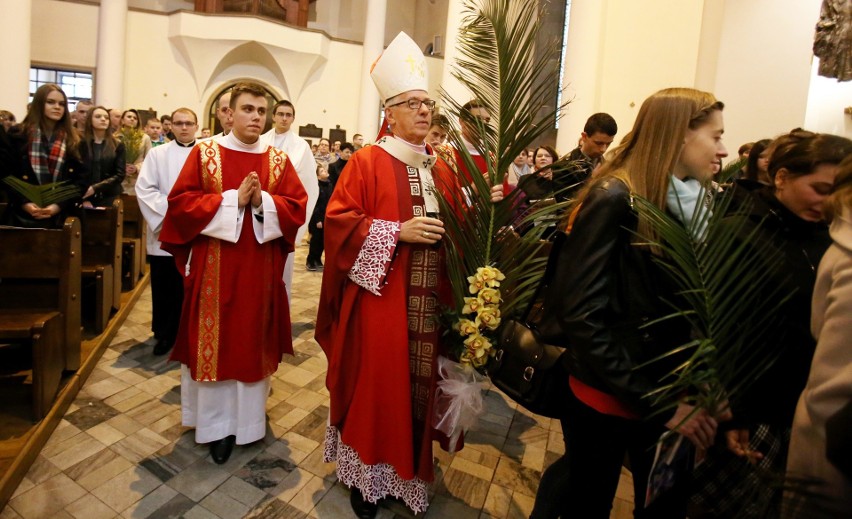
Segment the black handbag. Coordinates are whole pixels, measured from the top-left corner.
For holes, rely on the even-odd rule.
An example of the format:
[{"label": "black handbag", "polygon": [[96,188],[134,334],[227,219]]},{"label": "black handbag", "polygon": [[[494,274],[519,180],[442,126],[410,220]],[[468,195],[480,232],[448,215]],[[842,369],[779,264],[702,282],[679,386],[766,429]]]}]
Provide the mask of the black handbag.
[{"label": "black handbag", "polygon": [[566,349],[541,342],[528,324],[518,320],[508,320],[502,327],[495,355],[485,368],[493,384],[520,405],[533,413],[553,418],[562,416],[568,389],[568,373],[561,360]]},{"label": "black handbag", "polygon": [[[486,366],[486,372],[493,384],[526,409],[536,414],[557,419],[562,416],[570,389],[568,383],[568,370],[562,358],[566,351],[564,345],[559,346],[543,342],[537,326],[537,319],[542,313],[543,308],[539,301],[540,296],[552,280],[567,236],[579,210],[579,205],[572,212],[565,232],[556,232],[544,274],[527,309],[521,319],[508,319],[502,324],[494,355]],[[529,315],[536,309],[535,319]]]}]

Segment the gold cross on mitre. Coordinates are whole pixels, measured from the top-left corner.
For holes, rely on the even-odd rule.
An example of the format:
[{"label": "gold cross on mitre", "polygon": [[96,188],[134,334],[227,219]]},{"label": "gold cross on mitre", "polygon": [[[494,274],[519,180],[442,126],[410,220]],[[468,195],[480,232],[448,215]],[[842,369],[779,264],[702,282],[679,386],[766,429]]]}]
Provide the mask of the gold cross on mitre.
[{"label": "gold cross on mitre", "polygon": [[410,71],[413,75],[415,72],[418,76],[423,77],[424,75],[423,67],[419,65],[418,61],[413,56],[409,54],[405,61],[410,65]]}]

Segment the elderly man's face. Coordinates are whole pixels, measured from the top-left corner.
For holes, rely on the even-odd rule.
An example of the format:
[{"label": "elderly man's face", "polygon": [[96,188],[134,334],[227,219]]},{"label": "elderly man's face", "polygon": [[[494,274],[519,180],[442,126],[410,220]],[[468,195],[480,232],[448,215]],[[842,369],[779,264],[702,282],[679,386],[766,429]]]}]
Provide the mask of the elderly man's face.
[{"label": "elderly man's face", "polygon": [[328,154],[329,152],[329,143],[327,140],[323,139],[319,142],[318,150],[319,154],[324,155]]},{"label": "elderly man's face", "polygon": [[[393,134],[413,144],[423,144],[431,126],[432,110],[426,103],[431,101],[426,91],[418,90],[403,93],[388,101],[385,112]],[[416,109],[412,109],[408,103],[413,100],[420,101],[420,106]]]}]

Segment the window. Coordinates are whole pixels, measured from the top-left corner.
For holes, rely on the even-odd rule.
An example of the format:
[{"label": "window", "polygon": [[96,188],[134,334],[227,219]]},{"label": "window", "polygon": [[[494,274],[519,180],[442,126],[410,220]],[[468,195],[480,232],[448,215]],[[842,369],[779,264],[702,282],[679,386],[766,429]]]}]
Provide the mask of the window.
[{"label": "window", "polygon": [[55,83],[60,86],[68,98],[68,108],[69,112],[73,112],[76,108],[77,102],[84,99],[92,99],[93,82],[93,78],[90,72],[57,69],[37,67],[30,68],[29,95],[29,101],[32,101],[33,96],[37,89],[44,84],[49,83]]}]

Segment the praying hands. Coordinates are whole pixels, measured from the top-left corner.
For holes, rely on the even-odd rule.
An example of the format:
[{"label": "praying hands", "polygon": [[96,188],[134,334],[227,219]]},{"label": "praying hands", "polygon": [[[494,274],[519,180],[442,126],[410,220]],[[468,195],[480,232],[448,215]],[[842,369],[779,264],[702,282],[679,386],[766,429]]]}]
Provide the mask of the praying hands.
[{"label": "praying hands", "polygon": [[246,176],[238,189],[238,207],[242,208],[250,202],[253,207],[259,207],[262,202],[261,194],[262,190],[259,178],[257,173],[253,171]]}]

